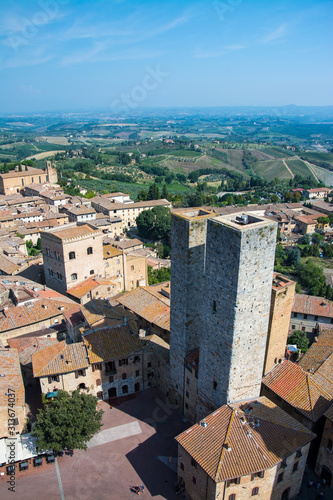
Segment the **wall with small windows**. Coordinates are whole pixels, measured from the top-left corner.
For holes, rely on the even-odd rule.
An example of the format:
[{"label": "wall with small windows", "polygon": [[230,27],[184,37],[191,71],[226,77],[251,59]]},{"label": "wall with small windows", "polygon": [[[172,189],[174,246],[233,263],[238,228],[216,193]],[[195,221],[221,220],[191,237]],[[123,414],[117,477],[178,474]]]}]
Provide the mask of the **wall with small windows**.
[{"label": "wall with small windows", "polygon": [[284,461],[269,469],[252,473],[248,475],[235,478],[223,482],[215,483],[206,473],[180,445],[178,448],[178,484],[180,488],[184,488],[186,496],[192,500],[237,500],[281,500],[283,492],[289,489],[289,498],[294,498],[299,492],[302,481],[310,444],[309,444],[292,454]]}]

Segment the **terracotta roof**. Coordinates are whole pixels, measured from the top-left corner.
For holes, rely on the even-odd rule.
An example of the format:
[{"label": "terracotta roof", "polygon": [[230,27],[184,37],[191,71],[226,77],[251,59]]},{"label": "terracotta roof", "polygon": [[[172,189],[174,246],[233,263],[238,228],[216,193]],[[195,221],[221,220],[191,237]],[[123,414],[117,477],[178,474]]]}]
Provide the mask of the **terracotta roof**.
[{"label": "terracotta roof", "polygon": [[32,298],[31,300],[23,303],[16,306],[8,307],[8,310],[0,311],[0,332],[3,332],[41,322],[48,319],[57,317],[61,315],[63,310],[66,310],[73,305],[73,303],[62,300]]},{"label": "terracotta roof", "polygon": [[141,245],[143,246],[143,242],[140,240],[136,238],[129,240],[114,241],[116,242],[114,243],[119,249],[123,249],[125,250],[136,246]]},{"label": "terracotta roof", "polygon": [[178,442],[216,483],[262,471],[273,467],[291,454],[311,441],[315,435],[266,398],[262,397],[256,400],[223,406],[175,438]]},{"label": "terracotta roof", "polygon": [[307,352],[303,355],[298,364],[303,370],[308,372],[315,373],[326,360],[330,357],[333,352],[333,334],[332,330],[323,330],[320,334],[316,341],[311,345]]},{"label": "terracotta roof", "polygon": [[275,290],[279,290],[290,285],[296,284],[295,283],[295,281],[293,281],[286,277],[277,273],[273,273],[273,281],[272,288]]},{"label": "terracotta roof", "polygon": [[18,350],[20,363],[23,365],[31,364],[32,360],[32,355],[36,352],[49,346],[58,343],[57,339],[53,338],[43,337],[36,337],[30,336],[28,337],[20,337],[8,339],[8,343],[11,348],[15,348]]},{"label": "terracotta roof", "polygon": [[69,240],[83,237],[88,236],[93,234],[96,235],[101,233],[97,230],[92,228],[86,224],[82,224],[84,225],[79,225],[75,226],[62,228],[58,230],[48,232],[47,234],[49,234],[62,240]]},{"label": "terracotta roof", "polygon": [[143,348],[143,344],[136,335],[132,334],[129,327],[124,325],[109,328],[105,328],[89,333],[83,334],[83,340],[87,348],[90,363],[102,362],[103,360],[107,361],[128,356],[132,353],[139,351]]},{"label": "terracotta roof", "polygon": [[106,259],[107,259],[122,255],[122,252],[117,248],[110,244],[103,244],[103,258]]},{"label": "terracotta roof", "polygon": [[94,278],[91,277],[75,286],[67,290],[67,293],[72,296],[80,299],[92,290],[102,285],[106,285],[115,286],[115,284],[111,281],[106,279]]},{"label": "terracotta roof", "polygon": [[28,167],[28,171],[25,171],[25,167],[26,166],[22,165],[22,170],[21,172],[17,171],[11,171],[8,173],[4,173],[0,174],[0,177],[5,178],[3,179],[19,177],[25,177],[27,176],[44,174],[47,172],[41,169],[37,169],[32,167]]},{"label": "terracotta roof", "polygon": [[315,377],[310,374],[305,372],[300,366],[290,361],[286,360],[274,367],[262,380],[262,384],[268,388],[313,422],[317,421],[329,407],[333,398],[333,392],[329,392],[321,385]]},{"label": "terracotta roof", "polygon": [[324,317],[333,318],[333,302],[328,301],[326,298],[311,296],[307,295],[295,294],[294,303],[293,302],[292,312],[307,314]]},{"label": "terracotta roof", "polygon": [[139,287],[130,292],[129,292],[117,297],[117,301],[147,321],[156,325],[165,330],[170,330],[170,307],[163,298],[158,297],[153,293],[151,291],[149,286],[145,287]]},{"label": "terracotta roof", "polygon": [[0,377],[0,408],[4,407],[8,408],[8,396],[5,394],[8,393],[8,389],[15,390],[15,405],[24,406],[25,402],[25,395],[24,386],[21,373],[18,350],[16,349],[0,349],[0,374],[5,376]]},{"label": "terracotta roof", "polygon": [[328,188],[310,188],[312,189],[308,189],[307,192],[311,193],[324,192],[329,192],[332,190]]},{"label": "terracotta roof", "polygon": [[0,270],[5,274],[6,274],[10,275],[16,271],[20,268],[19,264],[13,262],[9,259],[2,255],[0,255]]},{"label": "terracotta roof", "polygon": [[76,343],[67,345],[65,341],[63,341],[45,348],[37,352],[32,355],[33,373],[34,377],[40,377],[58,374],[65,373],[89,367],[89,362],[85,346],[83,342]]}]

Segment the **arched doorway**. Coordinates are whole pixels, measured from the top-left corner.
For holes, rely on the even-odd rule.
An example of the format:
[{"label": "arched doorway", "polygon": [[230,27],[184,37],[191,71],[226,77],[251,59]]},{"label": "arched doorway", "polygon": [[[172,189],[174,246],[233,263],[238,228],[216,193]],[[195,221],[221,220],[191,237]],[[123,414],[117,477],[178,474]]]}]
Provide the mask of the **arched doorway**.
[{"label": "arched doorway", "polygon": [[113,388],[108,389],[108,397],[111,398],[115,397],[117,396],[117,392],[116,388],[113,387]]},{"label": "arched doorway", "polygon": [[138,382],[136,383],[135,384],[135,392],[139,392],[140,390],[140,383]]},{"label": "arched doorway", "polygon": [[325,480],[327,486],[330,486],[332,481],[332,473],[330,469],[326,466],[324,466],[326,465],[322,466],[321,475],[321,480]]},{"label": "arched doorway", "polygon": [[122,393],[124,394],[128,394],[128,387],[129,386],[125,385],[123,386],[122,387]]},{"label": "arched doorway", "polygon": [[281,500],[289,500],[290,490],[290,488],[287,488],[282,494]]}]

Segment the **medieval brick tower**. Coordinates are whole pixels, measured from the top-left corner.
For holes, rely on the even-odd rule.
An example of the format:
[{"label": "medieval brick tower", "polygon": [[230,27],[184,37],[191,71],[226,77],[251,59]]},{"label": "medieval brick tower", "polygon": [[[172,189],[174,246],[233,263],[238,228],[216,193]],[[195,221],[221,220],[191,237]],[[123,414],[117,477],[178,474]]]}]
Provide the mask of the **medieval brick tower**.
[{"label": "medieval brick tower", "polygon": [[205,279],[205,285],[202,290],[203,304],[200,320],[201,324],[198,393],[197,418],[202,418],[214,409],[230,402],[259,397],[265,354],[270,307],[277,224],[260,217],[240,213],[211,218],[207,223],[207,231]]},{"label": "medieval brick tower", "polygon": [[280,363],[284,360],[291,315],[295,292],[296,283],[280,275],[274,275],[272,290],[269,324],[264,370],[263,375],[264,375],[273,368],[275,364]]},{"label": "medieval brick tower", "polygon": [[190,209],[186,212],[182,211],[172,214],[171,246],[172,244],[171,290],[170,359],[170,385],[169,398],[183,410],[184,388],[184,358],[191,351],[199,347],[201,327],[202,298],[204,293],[204,276],[205,264],[207,219],[215,214],[205,210]]}]

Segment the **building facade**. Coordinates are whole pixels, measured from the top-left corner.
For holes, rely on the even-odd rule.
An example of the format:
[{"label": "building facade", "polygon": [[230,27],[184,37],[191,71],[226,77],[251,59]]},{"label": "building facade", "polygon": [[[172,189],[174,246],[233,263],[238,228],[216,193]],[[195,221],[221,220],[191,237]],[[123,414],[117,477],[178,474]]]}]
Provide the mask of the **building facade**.
[{"label": "building facade", "polygon": [[207,226],[207,248],[203,305],[201,317],[202,329],[200,344],[199,394],[198,395],[197,418],[201,418],[210,411],[224,404],[259,396],[263,370],[268,328],[276,238],[277,224],[260,217],[240,213],[231,215],[215,217],[209,220]]}]

